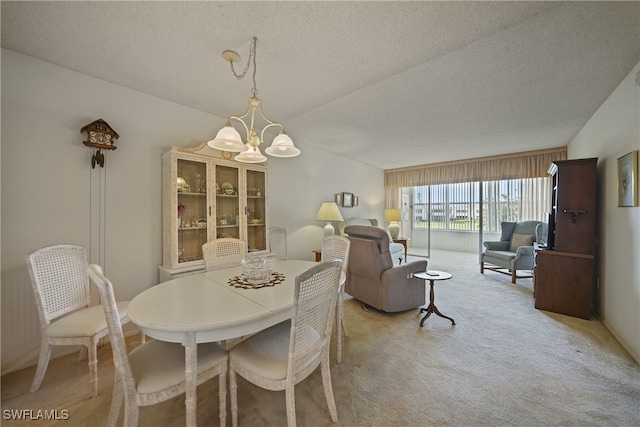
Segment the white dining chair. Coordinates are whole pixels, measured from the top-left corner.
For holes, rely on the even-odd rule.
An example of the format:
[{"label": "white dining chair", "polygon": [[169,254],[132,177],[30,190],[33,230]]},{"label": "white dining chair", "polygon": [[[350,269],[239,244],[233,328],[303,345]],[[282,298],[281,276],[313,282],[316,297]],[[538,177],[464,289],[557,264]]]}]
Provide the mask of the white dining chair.
[{"label": "white dining chair", "polygon": [[348,334],[344,312],[344,289],[348,270],[348,266],[351,242],[347,237],[334,235],[323,238],[321,262],[338,259],[343,262],[342,270],[344,279],[340,284],[338,292],[338,298],[336,306],[336,343],[337,363],[341,364],[342,358],[342,330],[347,338]]},{"label": "white dining chair", "polygon": [[[90,306],[90,284],[87,272],[88,260],[86,248],[80,245],[60,244],[41,248],[27,255],[26,261],[38,311],[41,329],[40,353],[34,378],[30,391],[35,392],[40,388],[50,360],[52,345],[82,345],[79,361],[85,358],[88,349],[88,361],[93,397],[97,396],[98,390],[97,355],[97,346],[100,339],[108,334],[107,326],[102,307],[98,305]],[[127,312],[128,302],[117,302],[118,318],[122,324],[129,322]]]},{"label": "white dining chair", "polygon": [[[116,374],[110,412],[107,422],[107,426],[115,426],[119,415],[123,399],[125,404],[124,426],[134,427],[138,424],[139,407],[152,405],[163,402],[185,393],[185,349],[180,343],[171,343],[155,339],[144,343],[128,353],[121,325],[118,321],[117,307],[114,296],[112,283],[104,276],[101,267],[92,263],[88,268],[88,274],[100,291],[105,316],[107,320]],[[219,417],[221,426],[226,426],[226,378],[228,358],[226,351],[216,343],[198,344],[197,355],[197,385],[217,376],[219,377]]]},{"label": "white dining chair", "polygon": [[244,257],[246,252],[246,246],[244,241],[236,238],[219,238],[207,242],[201,246],[205,263],[205,271],[211,271],[241,265],[241,261]]},{"label": "white dining chair", "polygon": [[288,260],[287,239],[287,235],[285,227],[270,227],[269,230],[269,244],[270,252],[276,254],[276,260]]},{"label": "white dining chair", "polygon": [[229,377],[232,420],[232,426],[237,427],[238,421],[237,390],[236,373],[254,384],[267,390],[278,391],[284,390],[286,399],[287,425],[292,427],[296,425],[294,386],[307,377],[320,365],[325,396],[332,421],[337,422],[337,412],[331,382],[329,352],[333,322],[342,262],[338,260],[317,264],[295,278],[294,303],[294,311],[292,319],[269,328],[254,335],[229,350]]}]

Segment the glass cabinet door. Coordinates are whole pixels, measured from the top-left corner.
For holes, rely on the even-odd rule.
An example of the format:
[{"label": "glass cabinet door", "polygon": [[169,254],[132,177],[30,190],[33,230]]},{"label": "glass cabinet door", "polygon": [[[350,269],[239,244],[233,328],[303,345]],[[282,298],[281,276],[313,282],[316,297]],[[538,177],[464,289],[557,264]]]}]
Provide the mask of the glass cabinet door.
[{"label": "glass cabinet door", "polygon": [[247,246],[249,252],[264,251],[267,249],[266,217],[266,173],[262,171],[246,169],[246,202],[245,213],[247,217]]},{"label": "glass cabinet door", "polygon": [[177,159],[177,221],[178,263],[182,263],[203,260],[202,246],[207,240],[208,233],[207,228],[207,190],[206,186],[207,168],[207,163],[189,160]]},{"label": "glass cabinet door", "polygon": [[215,165],[215,184],[216,188],[215,195],[216,202],[215,204],[216,238],[241,238],[240,233],[240,225],[239,170],[238,168],[226,166]]}]

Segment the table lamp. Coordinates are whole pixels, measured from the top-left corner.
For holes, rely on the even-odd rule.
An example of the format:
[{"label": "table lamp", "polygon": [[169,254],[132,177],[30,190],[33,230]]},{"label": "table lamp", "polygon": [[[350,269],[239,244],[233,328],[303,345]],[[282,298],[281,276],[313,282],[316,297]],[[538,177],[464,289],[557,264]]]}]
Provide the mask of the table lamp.
[{"label": "table lamp", "polygon": [[384,215],[384,219],[389,222],[388,229],[392,239],[397,239],[400,231],[400,225],[396,222],[402,220],[401,213],[401,209],[386,209]]},{"label": "table lamp", "polygon": [[343,221],[343,218],[337,205],[335,202],[323,202],[316,216],[316,221],[328,221],[324,228],[324,237],[335,235],[335,230],[330,221]]}]

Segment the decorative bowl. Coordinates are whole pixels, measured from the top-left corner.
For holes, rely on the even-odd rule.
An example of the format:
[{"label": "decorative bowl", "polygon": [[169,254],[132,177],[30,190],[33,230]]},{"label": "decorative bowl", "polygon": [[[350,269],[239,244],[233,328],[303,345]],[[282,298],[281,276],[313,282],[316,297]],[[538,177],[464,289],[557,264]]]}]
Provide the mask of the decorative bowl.
[{"label": "decorative bowl", "polygon": [[190,188],[186,181],[181,177],[177,177],[177,191],[180,192],[188,192]]},{"label": "decorative bowl", "polygon": [[243,273],[243,279],[252,284],[260,284],[269,281],[276,261],[275,254],[264,254],[266,255],[261,255],[244,258],[241,261]]},{"label": "decorative bowl", "polygon": [[230,195],[234,194],[234,188],[232,184],[228,182],[224,182],[222,185],[222,190],[224,194],[229,195]]}]

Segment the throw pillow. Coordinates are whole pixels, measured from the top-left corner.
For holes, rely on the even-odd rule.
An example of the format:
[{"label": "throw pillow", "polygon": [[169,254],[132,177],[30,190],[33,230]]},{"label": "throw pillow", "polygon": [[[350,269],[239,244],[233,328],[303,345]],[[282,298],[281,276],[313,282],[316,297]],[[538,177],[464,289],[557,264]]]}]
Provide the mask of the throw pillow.
[{"label": "throw pillow", "polygon": [[523,246],[532,246],[533,244],[534,236],[530,235],[514,234],[512,236],[510,250],[512,252],[517,252],[518,247]]}]

